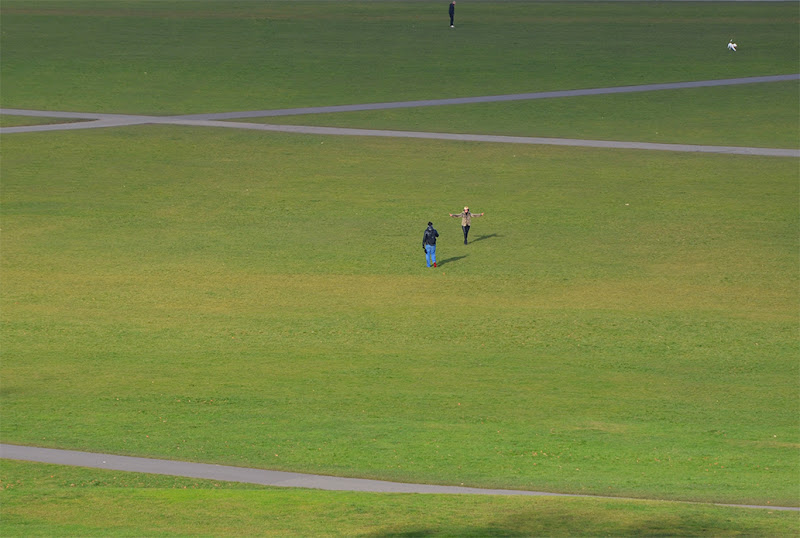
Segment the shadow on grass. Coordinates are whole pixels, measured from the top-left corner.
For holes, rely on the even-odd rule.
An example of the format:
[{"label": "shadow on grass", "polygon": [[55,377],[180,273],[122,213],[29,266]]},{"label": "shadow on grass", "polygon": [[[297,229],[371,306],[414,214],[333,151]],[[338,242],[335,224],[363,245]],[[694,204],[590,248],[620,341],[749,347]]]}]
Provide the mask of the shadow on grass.
[{"label": "shadow on grass", "polygon": [[380,533],[371,535],[374,538],[421,538],[437,536],[457,536],[465,538],[473,538],[506,537],[510,538],[521,537],[530,537],[530,534],[510,529],[506,529],[498,527],[481,527],[483,528],[448,529],[420,529],[404,531]]},{"label": "shadow on grass", "polygon": [[[457,522],[453,519],[427,525],[423,524],[381,531],[368,535],[372,538],[402,538],[443,536],[465,538],[564,536],[606,536],[629,537],[652,536],[796,536],[796,518],[790,513],[786,517],[756,512],[748,512],[726,507],[663,503],[643,501],[619,501],[599,499],[581,500],[570,499],[566,501],[552,500],[534,502],[535,506],[527,507],[520,505],[509,509],[508,515],[499,514],[493,521],[484,519],[475,525]],[[482,518],[491,516],[484,512]]]},{"label": "shadow on grass", "polygon": [[463,255],[461,256],[456,256],[452,257],[439,261],[438,260],[437,266],[441,267],[442,266],[449,263],[456,262],[462,259],[467,257],[467,255]]},{"label": "shadow on grass", "polygon": [[494,233],[495,234],[483,235],[479,236],[469,241],[472,243],[492,238],[499,237],[503,237],[498,234]]}]

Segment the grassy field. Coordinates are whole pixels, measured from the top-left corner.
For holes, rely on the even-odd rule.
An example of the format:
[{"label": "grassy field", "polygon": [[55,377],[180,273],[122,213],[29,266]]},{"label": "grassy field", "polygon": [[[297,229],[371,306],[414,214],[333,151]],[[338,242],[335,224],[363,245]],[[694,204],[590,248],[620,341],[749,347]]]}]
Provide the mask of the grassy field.
[{"label": "grassy field", "polygon": [[527,498],[426,495],[375,494],[274,489],[241,484],[44,465],[0,460],[4,536],[318,536],[368,536],[379,537],[450,536],[454,537],[521,536],[673,535],[678,527],[682,536],[708,536],[713,528],[713,536],[791,536],[796,533],[797,515],[788,512],[651,501],[630,502],[611,499],[536,497]]},{"label": "grassy field", "polygon": [[[661,499],[798,506],[798,172],[796,159],[263,133],[153,125],[110,129],[5,135],[2,161],[1,436],[4,442],[384,479]],[[797,42],[797,6],[790,3],[614,4],[478,3],[472,29],[466,5],[456,24],[473,33],[454,56],[437,44],[435,59],[418,50],[451,38],[443,10],[420,3],[9,2],[3,3],[3,107],[113,112],[186,113],[475,95],[794,72],[797,61]],[[193,492],[181,488],[195,482],[131,475],[123,487],[106,473],[3,461],[3,534],[306,534],[441,535],[708,534],[793,535],[798,515],[671,503],[575,499],[499,499],[322,493],[202,484]],[[338,116],[330,121],[367,127],[413,126],[426,129],[665,141],[647,134],[664,124],[668,141],[796,147],[797,83],[685,91],[693,104],[682,104],[679,92],[575,100],[577,113],[567,100]],[[682,51],[656,56],[647,44],[599,66],[582,55],[597,53],[571,38],[585,31],[605,49],[623,46],[612,37],[644,35],[646,30],[697,50],[716,31],[722,51],[686,61]],[[507,69],[526,52],[534,61],[543,38],[566,63],[518,77]],[[440,230],[439,270],[425,269],[420,240],[428,219]],[[471,245],[461,245],[459,222],[446,216],[466,204],[487,216],[474,222]],[[730,135],[730,114],[741,101],[749,103],[746,135]],[[732,26],[743,50],[740,62],[722,53]],[[454,70],[459,93],[443,92],[442,65]],[[132,505],[139,514],[169,511],[176,516],[132,519],[126,510],[104,507]],[[133,84],[126,76],[150,64],[155,80]],[[418,21],[419,40],[386,30]],[[519,19],[542,25],[549,35],[512,28]],[[274,25],[259,48],[248,35]],[[383,31],[383,47],[346,47],[375,39]],[[521,40],[511,56],[500,36]],[[314,85],[325,64],[337,75]],[[217,527],[196,526],[229,511]],[[399,84],[403,71],[415,74],[413,85]],[[525,119],[548,117],[545,131]],[[202,63],[198,48],[218,57]]]},{"label": "grassy field", "polygon": [[10,115],[6,114],[4,115],[0,115],[0,127],[14,127],[21,126],[44,125],[48,124],[71,123],[78,121],[70,118],[66,119],[39,117],[30,116]]},{"label": "grassy field", "polygon": [[[459,7],[457,29],[449,29],[445,2],[290,2],[251,0],[144,1],[3,0],[2,106],[21,108],[120,113],[179,114],[473,96],[795,73],[800,59],[797,25],[800,15],[796,3],[552,2],[471,2]],[[724,49],[729,39],[736,38],[741,50],[735,56]]]},{"label": "grassy field", "polygon": [[321,114],[268,117],[246,120],[262,123],[308,125],[415,131],[466,133],[475,134],[476,127],[483,134],[690,144],[793,148],[800,147],[797,119],[800,115],[800,92],[796,81],[778,83],[638,93],[634,94],[560,98],[524,101]]}]

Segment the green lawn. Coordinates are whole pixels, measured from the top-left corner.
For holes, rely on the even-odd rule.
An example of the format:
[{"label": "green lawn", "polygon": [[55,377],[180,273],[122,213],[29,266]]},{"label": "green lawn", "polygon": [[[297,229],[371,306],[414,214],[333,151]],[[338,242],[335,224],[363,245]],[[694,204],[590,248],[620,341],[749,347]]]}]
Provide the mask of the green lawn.
[{"label": "green lawn", "polygon": [[[4,107],[118,113],[179,114],[473,96],[794,73],[798,71],[800,52],[797,29],[800,13],[796,3],[552,2],[470,2],[458,7],[457,29],[449,29],[445,2],[298,2],[247,0],[146,1],[4,0],[2,8],[3,89],[0,101]],[[741,45],[735,56],[724,48],[732,36]]]},{"label": "green lawn", "polygon": [[0,460],[0,499],[3,503],[4,536],[409,536],[468,537],[483,538],[491,536],[626,536],[630,535],[673,536],[678,528],[681,536],[752,536],[795,537],[799,522],[797,513],[666,502],[582,498],[375,494],[265,488],[249,485],[98,470],[89,470]]},{"label": "green lawn", "polygon": [[[787,412],[796,398],[796,162],[792,159],[669,154],[418,141],[368,140],[155,126],[11,136],[4,143],[4,346],[4,438],[18,442],[391,479],[684,499],[796,503],[796,415]],[[425,269],[419,235],[430,218],[441,230],[438,271]],[[445,215],[466,203],[488,215],[474,224],[472,245],[461,245],[459,223]]]},{"label": "green lawn", "polygon": [[[2,136],[0,295],[0,438],[3,442],[372,478],[659,499],[798,506],[798,228],[800,184],[796,159],[353,137],[329,137],[159,125]],[[7,2],[2,3],[2,107],[173,114],[415,99],[788,73],[797,69],[797,5],[790,3],[481,3],[459,6],[456,34],[447,29],[444,7],[414,2]],[[2,534],[297,534],[451,535],[698,534],[792,535],[797,515],[685,504],[578,499],[423,497],[291,491],[205,484],[195,493],[172,490],[194,482],[132,475],[124,489],[102,472],[3,462]],[[342,115],[317,121],[366,127],[765,146],[796,147],[797,83]],[[439,269],[426,269],[420,239],[428,219],[440,230]],[[466,205],[487,215],[473,223],[470,245],[462,245],[459,222],[446,216]],[[736,103],[750,103],[740,134],[731,131]],[[742,55],[723,54],[733,27]],[[541,62],[536,70],[509,70],[522,59]],[[153,78],[133,83],[133,74],[146,70]],[[666,38],[687,48],[656,46]],[[431,520],[413,518],[431,506]]]},{"label": "green lawn", "polygon": [[246,121],[275,124],[320,125],[340,127],[417,131],[610,140],[668,143],[793,148],[800,147],[798,120],[800,116],[800,87],[797,81],[763,84],[594,96],[462,105],[393,109],[389,110],[265,117]]},{"label": "green lawn", "polygon": [[70,123],[83,120],[73,119],[65,119],[30,116],[20,116],[16,115],[0,114],[0,127],[14,127],[21,126],[42,125],[51,124]]}]

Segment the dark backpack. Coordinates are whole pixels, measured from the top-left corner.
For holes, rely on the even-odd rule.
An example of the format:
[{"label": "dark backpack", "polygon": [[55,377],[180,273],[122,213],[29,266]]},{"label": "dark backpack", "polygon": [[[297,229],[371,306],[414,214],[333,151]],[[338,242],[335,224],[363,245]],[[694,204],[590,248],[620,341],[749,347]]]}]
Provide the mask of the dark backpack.
[{"label": "dark backpack", "polygon": [[435,244],[436,233],[434,229],[433,228],[429,228],[425,230],[424,239],[424,244]]}]

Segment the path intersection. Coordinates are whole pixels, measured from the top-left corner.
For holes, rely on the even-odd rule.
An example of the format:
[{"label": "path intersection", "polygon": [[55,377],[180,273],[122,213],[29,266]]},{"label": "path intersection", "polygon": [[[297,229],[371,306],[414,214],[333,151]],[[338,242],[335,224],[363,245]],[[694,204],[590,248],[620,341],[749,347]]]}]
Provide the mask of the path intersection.
[{"label": "path intersection", "polygon": [[237,119],[405,108],[526,100],[683,89],[800,80],[800,74],[783,75],[601,88],[445,99],[268,110],[171,116],[156,116],[47,111],[0,108],[0,114],[83,120],[90,120],[67,123],[0,128],[0,134],[117,127],[144,124],[162,124],[241,129],[303,134],[342,136],[365,136],[524,144],[688,152],[790,157],[800,157],[800,150],[792,149],[678,144],[618,141],[444,133],[267,124],[229,121]]},{"label": "path intersection", "polygon": [[[790,149],[651,143],[635,142],[421,132],[266,124],[230,121],[236,119],[452,105],[625,93],[800,80],[800,74],[673,83],[462,98],[238,112],[166,116],[131,115],[29,110],[0,108],[0,114],[81,120],[67,123],[0,128],[0,134],[118,127],[145,124],[161,124],[257,130],[266,131],[341,136],[367,136],[569,146],[790,157],[800,157],[800,150]],[[370,492],[550,496],[590,497],[588,496],[517,490],[505,490],[403,483],[244,468],[239,467],[113,455],[5,444],[0,444],[0,458],[115,470],[259,484],[273,486]],[[722,505],[764,509],[800,511],[798,507],[742,505]]]}]

